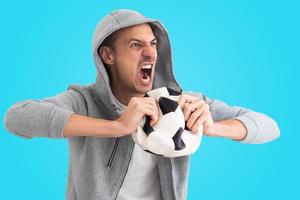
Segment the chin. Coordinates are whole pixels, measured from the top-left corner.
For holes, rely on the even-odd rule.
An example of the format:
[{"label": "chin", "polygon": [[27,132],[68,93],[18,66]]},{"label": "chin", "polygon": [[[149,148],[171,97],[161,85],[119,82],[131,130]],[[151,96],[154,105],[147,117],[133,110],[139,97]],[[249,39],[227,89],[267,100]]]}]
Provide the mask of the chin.
[{"label": "chin", "polygon": [[137,92],[141,94],[145,94],[149,91],[152,90],[152,84],[148,86],[139,87],[137,88]]}]

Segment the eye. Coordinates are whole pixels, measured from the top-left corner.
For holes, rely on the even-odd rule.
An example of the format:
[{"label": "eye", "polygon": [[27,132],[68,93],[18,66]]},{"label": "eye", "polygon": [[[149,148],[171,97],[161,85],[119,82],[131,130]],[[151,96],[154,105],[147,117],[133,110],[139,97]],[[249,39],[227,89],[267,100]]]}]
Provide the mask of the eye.
[{"label": "eye", "polygon": [[150,44],[153,46],[157,46],[157,41],[154,41]]},{"label": "eye", "polygon": [[143,45],[141,43],[135,42],[133,43],[131,43],[130,46],[132,48],[141,48]]}]

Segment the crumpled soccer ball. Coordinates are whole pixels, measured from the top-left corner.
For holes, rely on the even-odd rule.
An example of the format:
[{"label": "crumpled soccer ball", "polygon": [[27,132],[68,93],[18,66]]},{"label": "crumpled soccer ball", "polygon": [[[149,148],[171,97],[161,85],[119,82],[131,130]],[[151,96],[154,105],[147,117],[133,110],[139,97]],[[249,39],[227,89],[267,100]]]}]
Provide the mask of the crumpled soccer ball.
[{"label": "crumpled soccer ball", "polygon": [[202,137],[203,131],[203,126],[200,127],[198,132],[194,134],[189,130],[185,129],[185,122],[183,113],[178,103],[179,98],[181,93],[176,91],[169,88],[163,87],[148,92],[145,96],[154,97],[158,105],[159,114],[159,118],[156,124],[152,127],[150,123],[151,118],[149,116],[145,117],[138,128],[136,132],[132,134],[133,140],[144,150],[148,152],[166,157],[177,157],[182,156],[189,155],[193,153],[197,150],[200,145]]}]

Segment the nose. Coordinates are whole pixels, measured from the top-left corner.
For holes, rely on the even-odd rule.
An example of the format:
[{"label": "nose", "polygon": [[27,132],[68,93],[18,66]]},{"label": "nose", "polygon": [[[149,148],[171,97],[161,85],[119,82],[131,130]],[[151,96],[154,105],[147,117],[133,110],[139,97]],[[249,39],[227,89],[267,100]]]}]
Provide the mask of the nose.
[{"label": "nose", "polygon": [[152,44],[149,44],[145,45],[145,46],[143,50],[142,55],[145,57],[151,58],[155,58],[157,54],[157,52],[156,47],[151,45]]}]

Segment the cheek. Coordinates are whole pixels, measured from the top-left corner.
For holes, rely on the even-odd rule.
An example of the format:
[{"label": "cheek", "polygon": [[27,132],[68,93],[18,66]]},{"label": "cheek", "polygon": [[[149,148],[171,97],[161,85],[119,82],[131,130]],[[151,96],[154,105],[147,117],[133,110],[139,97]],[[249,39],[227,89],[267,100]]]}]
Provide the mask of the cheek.
[{"label": "cheek", "polygon": [[134,78],[136,73],[135,72],[130,65],[125,67],[124,67],[122,71],[120,71],[120,74],[123,76],[121,77],[125,80],[124,81],[128,80],[126,81],[132,81]]},{"label": "cheek", "polygon": [[120,65],[122,65],[124,68],[124,72],[132,74],[132,73],[136,73],[138,68],[139,62],[139,55],[136,53],[131,53],[133,52],[125,54],[121,57],[119,57],[118,61]]},{"label": "cheek", "polygon": [[115,63],[117,68],[116,70],[119,75],[120,79],[121,79],[124,81],[134,81],[136,77],[138,72],[138,68],[140,56],[140,52],[136,51],[134,51],[124,48],[126,49],[119,49],[118,53],[115,58]]},{"label": "cheek", "polygon": [[120,60],[120,62],[118,62],[116,66],[117,68],[116,70],[119,77],[123,82],[132,82],[135,78],[137,74],[137,69],[130,59],[122,59],[124,60]]},{"label": "cheek", "polygon": [[118,63],[119,64],[124,64],[134,66],[134,67],[138,65],[139,60],[140,56],[140,53],[138,51],[134,51],[129,49],[123,49],[119,51],[117,57],[116,55],[116,60]]}]

